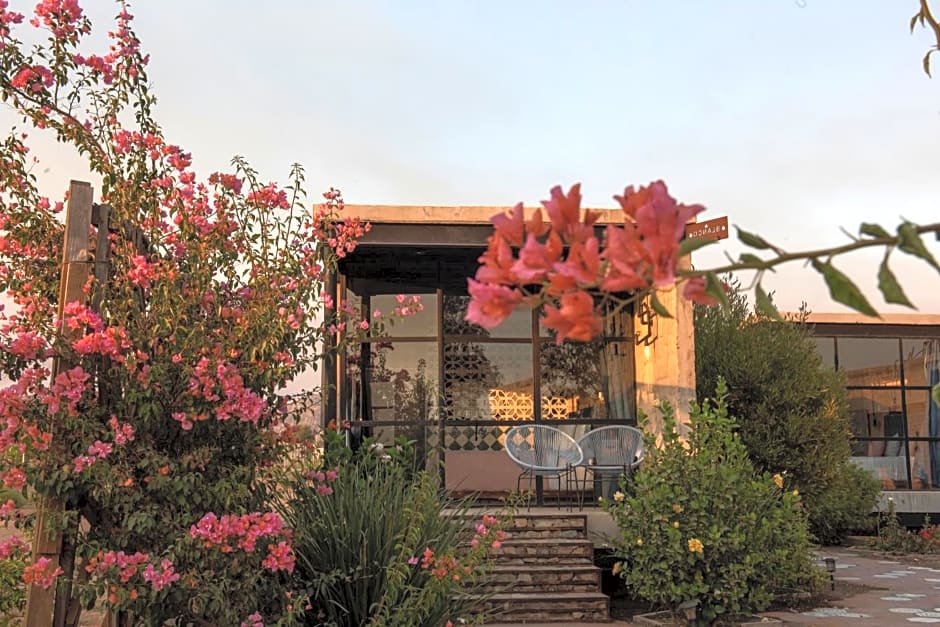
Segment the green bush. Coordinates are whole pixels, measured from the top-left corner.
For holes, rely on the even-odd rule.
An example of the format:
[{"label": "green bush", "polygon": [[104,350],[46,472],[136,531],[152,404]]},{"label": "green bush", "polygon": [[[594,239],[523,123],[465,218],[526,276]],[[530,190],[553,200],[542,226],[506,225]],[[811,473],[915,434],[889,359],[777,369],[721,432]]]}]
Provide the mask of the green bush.
[{"label": "green bush", "polygon": [[848,461],[843,461],[837,468],[832,481],[821,489],[814,497],[814,506],[811,512],[811,530],[818,542],[825,544],[838,544],[843,541],[847,533],[856,532],[864,533],[869,532],[874,528],[876,520],[872,513],[872,505],[876,502],[881,489],[877,480],[866,470],[855,465]]},{"label": "green bush", "polygon": [[322,464],[317,469],[292,471],[286,486],[289,497],[281,502],[281,513],[294,532],[293,545],[296,557],[294,588],[310,597],[311,607],[304,617],[306,625],[360,626],[364,625],[440,627],[449,620],[473,622],[483,576],[488,568],[487,553],[503,537],[496,519],[474,521],[468,517],[469,501],[453,502],[442,494],[436,475],[425,471],[414,471],[412,447],[403,441],[387,447],[368,440],[354,453],[344,446],[338,433],[328,430]]},{"label": "green bush", "polygon": [[777,593],[816,590],[824,575],[814,564],[805,514],[797,490],[785,489],[781,475],[757,474],[744,446],[734,432],[735,422],[727,413],[725,383],[719,382],[715,403],[693,404],[687,438],[680,438],[672,408],[663,404],[664,432],[659,447],[652,436],[648,436],[646,461],[623,491],[615,494],[613,501],[603,501],[604,508],[613,515],[620,532],[614,551],[623,562],[616,568],[633,597],[675,611],[680,604],[693,600],[699,603],[699,616],[707,621],[748,614],[764,609]]},{"label": "green bush", "polygon": [[28,545],[28,537],[10,536],[4,540],[0,540],[0,627],[12,627],[21,623],[20,613],[25,609],[26,599],[26,586],[23,580],[24,568],[31,562],[30,549]]},{"label": "green bush", "polygon": [[758,470],[784,474],[788,484],[800,489],[809,518],[811,533],[821,542],[837,543],[871,512],[877,497],[877,485],[873,480],[847,468],[851,437],[845,386],[841,375],[823,364],[803,314],[793,320],[779,321],[750,310],[746,298],[735,287],[730,294],[731,307],[695,307],[696,374],[698,398],[706,398],[714,389],[719,378],[725,379],[730,391],[727,401],[729,412],[738,419],[741,438]]}]

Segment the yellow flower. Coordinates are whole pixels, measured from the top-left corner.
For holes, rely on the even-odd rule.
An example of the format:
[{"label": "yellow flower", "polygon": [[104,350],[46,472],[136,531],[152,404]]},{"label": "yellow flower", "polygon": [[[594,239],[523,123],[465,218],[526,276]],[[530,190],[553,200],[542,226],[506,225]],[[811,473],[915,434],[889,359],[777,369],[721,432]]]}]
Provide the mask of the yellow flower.
[{"label": "yellow flower", "polygon": [[677,529],[680,527],[680,523],[677,521],[676,520],[673,524],[674,528],[678,528]]},{"label": "yellow flower", "polygon": [[784,484],[783,477],[778,473],[773,475],[773,480],[778,489],[782,489]]},{"label": "yellow flower", "polygon": [[677,514],[682,512],[683,511],[683,507],[681,505],[677,504],[673,504],[672,506],[672,510]]},{"label": "yellow flower", "polygon": [[796,489],[795,488],[792,492],[793,496],[799,496],[799,491]]},{"label": "yellow flower", "polygon": [[617,502],[623,502],[625,498],[625,494],[619,491],[616,491],[613,496],[614,500]]},{"label": "yellow flower", "polygon": [[604,502],[604,498],[605,497],[601,496],[597,498],[599,503],[603,503]]},{"label": "yellow flower", "polygon": [[688,540],[688,545],[689,551],[693,552],[702,553],[704,548],[702,542],[696,538],[692,538]]},{"label": "yellow flower", "polygon": [[613,566],[612,570],[612,574],[616,576],[617,575],[621,572],[622,568],[622,563],[620,562],[616,562]]},{"label": "yellow flower", "polygon": [[638,546],[642,546],[643,545],[643,541],[642,538],[637,538],[636,543]]}]

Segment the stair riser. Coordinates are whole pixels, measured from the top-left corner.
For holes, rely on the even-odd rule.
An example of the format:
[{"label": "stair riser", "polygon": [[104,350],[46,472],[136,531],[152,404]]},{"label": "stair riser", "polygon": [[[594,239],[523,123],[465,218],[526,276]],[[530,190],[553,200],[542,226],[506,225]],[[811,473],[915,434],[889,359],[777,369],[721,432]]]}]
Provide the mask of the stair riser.
[{"label": "stair riser", "polygon": [[600,570],[585,572],[573,572],[560,569],[556,572],[527,572],[523,570],[517,573],[496,573],[489,576],[487,582],[487,588],[492,591],[511,592],[598,592],[600,584]]},{"label": "stair riser", "polygon": [[510,564],[515,563],[524,564],[539,563],[546,564],[573,563],[593,564],[593,546],[589,544],[578,546],[559,546],[548,549],[543,546],[533,546],[510,544],[505,544],[499,549],[494,551],[492,555],[497,564]]},{"label": "stair riser", "polygon": [[495,603],[487,604],[486,609],[487,615],[495,616],[495,619],[501,622],[569,622],[609,622],[609,601],[588,601],[552,603],[550,596],[536,601]]},{"label": "stair riser", "polygon": [[577,539],[583,539],[587,537],[586,531],[580,528],[567,528],[565,529],[513,529],[505,531],[507,539],[534,539],[538,538],[543,539],[554,538]]},{"label": "stair riser", "polygon": [[542,584],[523,583],[517,584],[500,584],[493,582],[489,582],[483,586],[482,591],[486,593],[505,593],[503,592],[532,594],[537,593],[581,593],[596,592],[599,588],[596,582],[586,584],[576,583]]}]

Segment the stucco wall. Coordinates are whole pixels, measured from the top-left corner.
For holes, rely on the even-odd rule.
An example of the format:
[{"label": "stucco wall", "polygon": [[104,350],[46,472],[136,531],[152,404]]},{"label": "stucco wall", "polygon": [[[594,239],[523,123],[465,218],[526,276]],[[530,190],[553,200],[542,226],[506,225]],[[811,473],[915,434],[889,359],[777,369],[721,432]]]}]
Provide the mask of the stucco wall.
[{"label": "stucco wall", "polygon": [[[678,296],[678,289],[658,293],[659,300],[674,317],[656,316],[654,323],[655,342],[648,346],[639,345],[635,347],[637,399],[639,408],[648,416],[648,429],[655,433],[662,431],[662,415],[658,408],[661,402],[667,402],[674,408],[681,423],[688,423],[689,402],[695,398],[695,359],[693,309],[690,302]],[[636,329],[643,335],[644,327],[638,317],[635,321]]]}]

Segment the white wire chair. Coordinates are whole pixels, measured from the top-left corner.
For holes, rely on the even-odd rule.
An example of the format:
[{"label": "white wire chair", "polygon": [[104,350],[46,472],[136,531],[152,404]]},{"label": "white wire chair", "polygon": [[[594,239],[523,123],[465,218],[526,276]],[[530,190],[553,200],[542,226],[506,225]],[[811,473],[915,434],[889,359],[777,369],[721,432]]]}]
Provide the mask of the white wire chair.
[{"label": "white wire chair", "polygon": [[[578,468],[584,468],[583,477],[586,485],[589,473],[593,478],[600,478],[602,487],[607,483],[611,484],[610,493],[616,487],[620,477],[632,473],[644,459],[644,443],[642,431],[633,427],[620,425],[611,425],[595,429],[583,435],[577,442],[582,451],[583,458]],[[579,508],[583,507],[583,498],[584,490],[579,490]],[[604,496],[611,496],[605,492]]]},{"label": "white wire chair", "polygon": [[511,460],[523,470],[517,478],[517,492],[519,492],[523,478],[528,477],[532,480],[536,477],[555,478],[558,482],[557,500],[560,508],[561,502],[561,479],[566,478],[566,490],[573,468],[582,462],[583,456],[581,449],[574,438],[555,428],[544,425],[530,424],[511,428],[505,435],[504,447]]}]

